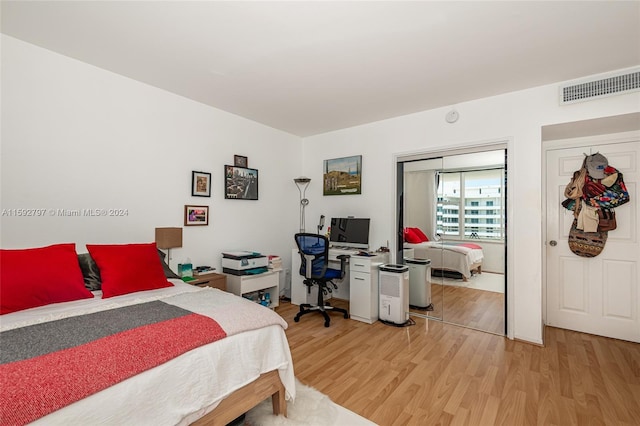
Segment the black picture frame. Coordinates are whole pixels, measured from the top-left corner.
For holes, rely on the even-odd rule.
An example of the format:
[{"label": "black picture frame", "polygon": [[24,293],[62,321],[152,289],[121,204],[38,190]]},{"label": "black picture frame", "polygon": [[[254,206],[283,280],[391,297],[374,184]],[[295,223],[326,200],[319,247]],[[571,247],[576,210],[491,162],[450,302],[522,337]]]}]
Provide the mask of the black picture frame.
[{"label": "black picture frame", "polygon": [[234,155],[234,166],[237,167],[248,168],[248,159],[246,156]]},{"label": "black picture frame", "polygon": [[249,168],[232,166],[233,165],[225,165],[224,173],[225,191],[225,199],[258,200],[258,170]]},{"label": "black picture frame", "polygon": [[192,188],[191,195],[201,197],[211,197],[211,173],[198,171],[192,171]]}]

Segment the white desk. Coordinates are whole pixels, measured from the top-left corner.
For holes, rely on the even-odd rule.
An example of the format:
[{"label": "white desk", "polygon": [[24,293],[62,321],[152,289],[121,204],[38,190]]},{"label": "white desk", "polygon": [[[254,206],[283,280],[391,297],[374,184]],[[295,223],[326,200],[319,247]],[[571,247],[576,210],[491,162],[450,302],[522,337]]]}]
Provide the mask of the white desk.
[{"label": "white desk", "polygon": [[[337,281],[338,289],[333,291],[329,296],[350,301],[350,313],[353,319],[371,323],[377,320],[378,282],[378,265],[388,262],[388,253],[378,253],[373,256],[357,256],[358,250],[338,249],[330,248],[329,253],[331,268],[340,269],[340,262],[337,256],[343,254],[351,255],[345,276],[342,281]],[[298,305],[305,303],[316,304],[318,287],[313,285],[309,294],[308,289],[303,283],[303,278],[299,273],[301,259],[297,249],[292,249],[291,289],[291,303]],[[330,298],[325,295],[325,299]]]}]

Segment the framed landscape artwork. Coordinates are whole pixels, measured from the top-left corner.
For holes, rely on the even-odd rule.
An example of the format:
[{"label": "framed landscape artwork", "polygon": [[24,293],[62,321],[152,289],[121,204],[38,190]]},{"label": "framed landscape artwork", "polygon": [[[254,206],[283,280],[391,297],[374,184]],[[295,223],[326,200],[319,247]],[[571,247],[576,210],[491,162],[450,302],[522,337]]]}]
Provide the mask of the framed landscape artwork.
[{"label": "framed landscape artwork", "polygon": [[362,156],[352,156],[334,159],[324,160],[323,181],[323,195],[348,195],[361,194]]},{"label": "framed landscape artwork", "polygon": [[225,165],[225,199],[258,200],[258,170],[242,167],[238,167],[229,165]]}]

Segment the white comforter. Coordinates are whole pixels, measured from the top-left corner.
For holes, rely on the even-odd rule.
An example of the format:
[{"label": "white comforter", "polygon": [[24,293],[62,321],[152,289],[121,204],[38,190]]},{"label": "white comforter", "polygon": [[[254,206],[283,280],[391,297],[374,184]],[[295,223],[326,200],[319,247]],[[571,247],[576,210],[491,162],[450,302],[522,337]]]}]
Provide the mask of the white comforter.
[{"label": "white comforter", "polygon": [[483,259],[483,251],[480,249],[472,249],[467,247],[445,244],[438,242],[425,242],[417,244],[409,243],[404,243],[404,248],[414,248],[414,257],[420,259],[431,259],[431,268],[455,271],[459,272],[467,279],[471,277],[471,269],[474,264],[480,264]]},{"label": "white comforter", "polygon": [[[166,363],[124,381],[48,415],[33,423],[45,425],[92,424],[111,425],[186,425],[210,412],[229,394],[258,378],[263,373],[277,369],[289,400],[295,398],[295,382],[292,359],[284,330],[280,325],[271,325],[261,329],[242,332],[188,352]],[[212,288],[202,289],[186,284],[179,280],[170,280],[174,287],[142,292],[106,299],[100,299],[100,292],[94,293],[99,297],[51,305],[8,314],[1,317],[0,329],[6,330],[37,323],[160,299],[181,293],[199,291],[213,291],[219,293],[220,298],[233,298],[238,297]],[[190,310],[207,316],[206,306],[191,306]],[[222,326],[231,319],[227,318],[219,321]]]}]

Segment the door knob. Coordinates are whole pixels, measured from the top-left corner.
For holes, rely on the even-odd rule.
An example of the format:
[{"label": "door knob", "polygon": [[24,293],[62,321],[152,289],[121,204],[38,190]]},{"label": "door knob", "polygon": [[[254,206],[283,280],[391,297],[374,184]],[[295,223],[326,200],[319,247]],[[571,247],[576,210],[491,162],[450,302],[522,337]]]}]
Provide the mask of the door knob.
[{"label": "door knob", "polygon": [[557,245],[557,241],[553,240],[552,240],[548,243],[553,247],[555,247]]}]

